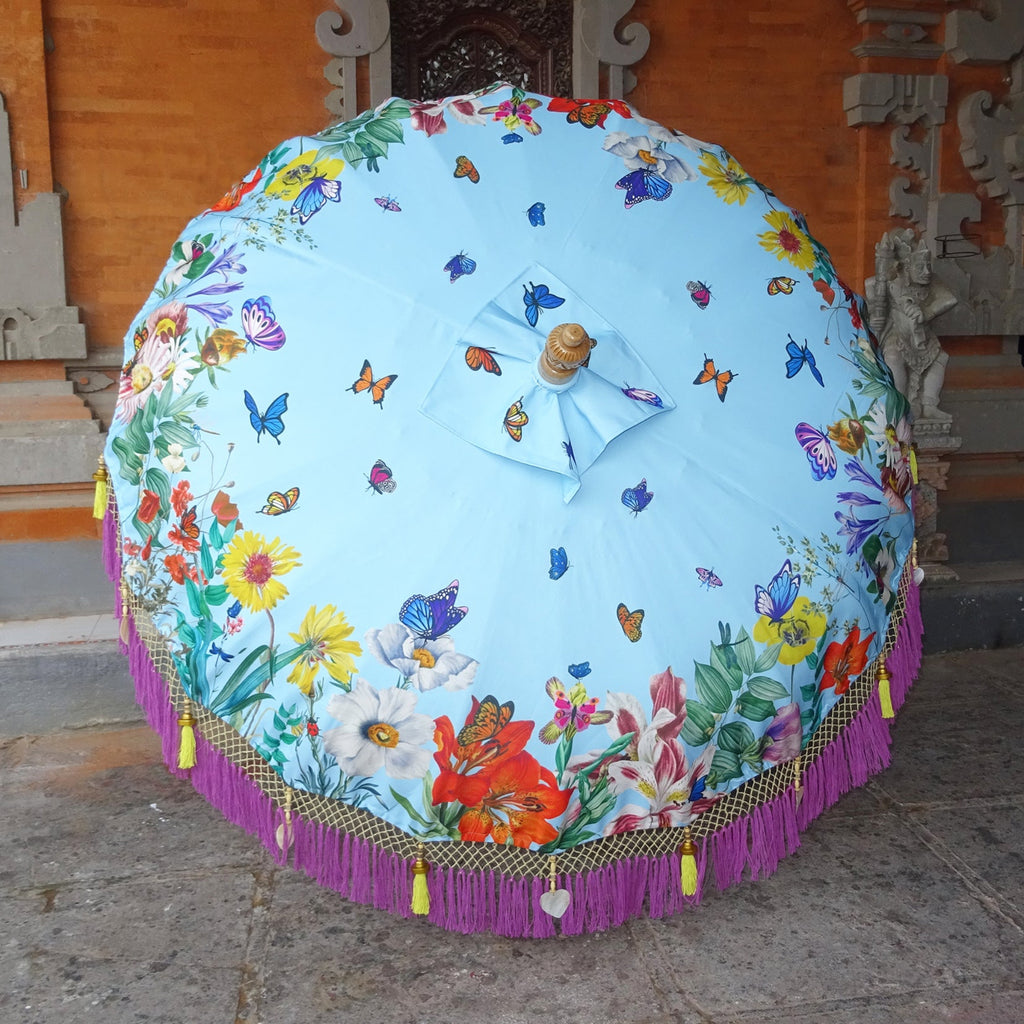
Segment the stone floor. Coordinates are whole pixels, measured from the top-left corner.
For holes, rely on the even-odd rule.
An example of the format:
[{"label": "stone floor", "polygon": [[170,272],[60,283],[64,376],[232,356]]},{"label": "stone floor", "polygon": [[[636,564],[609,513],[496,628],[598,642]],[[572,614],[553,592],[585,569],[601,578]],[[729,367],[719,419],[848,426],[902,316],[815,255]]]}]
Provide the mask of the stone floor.
[{"label": "stone floor", "polygon": [[0,839],[0,1020],[5,1024],[158,1022],[162,1024],[279,1024],[356,1021],[362,1024],[445,1024],[456,1021],[522,1024],[550,1019],[561,1024],[1009,1024],[1024,1022],[1024,762],[1018,749],[1024,718],[1024,648],[931,655],[894,729],[894,761],[889,770],[830,810],[805,834],[802,849],[770,879],[713,894],[696,910],[662,921],[645,920],[589,937],[530,941],[447,934],[421,921],[405,921],[353,904],[274,864],[258,845],[162,768],[157,739],[138,725],[96,727],[2,740],[4,827]]}]

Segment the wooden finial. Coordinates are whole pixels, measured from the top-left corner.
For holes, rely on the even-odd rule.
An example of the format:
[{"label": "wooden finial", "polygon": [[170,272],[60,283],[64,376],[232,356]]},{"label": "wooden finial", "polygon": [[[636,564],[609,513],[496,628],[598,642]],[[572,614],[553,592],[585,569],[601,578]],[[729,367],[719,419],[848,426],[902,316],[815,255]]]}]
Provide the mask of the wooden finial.
[{"label": "wooden finial", "polygon": [[584,328],[580,324],[568,323],[557,326],[550,332],[544,349],[538,361],[538,369],[541,376],[547,382],[558,385],[568,383],[574,376],[580,364],[587,359],[596,342],[588,336]]}]

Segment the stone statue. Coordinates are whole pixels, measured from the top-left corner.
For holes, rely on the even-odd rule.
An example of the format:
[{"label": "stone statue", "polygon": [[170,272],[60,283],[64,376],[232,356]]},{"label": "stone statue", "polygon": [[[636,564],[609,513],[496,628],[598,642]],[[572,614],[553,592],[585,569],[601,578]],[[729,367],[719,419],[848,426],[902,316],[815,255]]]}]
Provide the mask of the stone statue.
[{"label": "stone statue", "polygon": [[938,407],[948,358],[930,324],[934,319],[957,304],[957,298],[947,287],[932,280],[931,254],[924,240],[917,240],[913,229],[905,228],[889,231],[876,246],[876,275],[865,282],[871,327],[880,343],[882,354],[892,372],[895,384],[908,398],[916,422],[949,425],[953,417]]}]

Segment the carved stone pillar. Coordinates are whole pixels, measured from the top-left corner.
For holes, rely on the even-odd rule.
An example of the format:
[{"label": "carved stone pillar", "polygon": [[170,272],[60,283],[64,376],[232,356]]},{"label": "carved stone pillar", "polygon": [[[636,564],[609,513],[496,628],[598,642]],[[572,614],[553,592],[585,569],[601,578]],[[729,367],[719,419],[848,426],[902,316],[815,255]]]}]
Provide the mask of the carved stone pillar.
[{"label": "carved stone pillar", "polygon": [[924,572],[926,580],[939,583],[955,582],[959,577],[948,564],[949,556],[945,533],[938,530],[939,492],[946,489],[946,480],[950,465],[948,457],[962,446],[962,438],[952,435],[951,424],[922,422],[914,425],[914,437],[917,453],[918,483],[914,490],[915,527],[918,544],[918,563]]}]

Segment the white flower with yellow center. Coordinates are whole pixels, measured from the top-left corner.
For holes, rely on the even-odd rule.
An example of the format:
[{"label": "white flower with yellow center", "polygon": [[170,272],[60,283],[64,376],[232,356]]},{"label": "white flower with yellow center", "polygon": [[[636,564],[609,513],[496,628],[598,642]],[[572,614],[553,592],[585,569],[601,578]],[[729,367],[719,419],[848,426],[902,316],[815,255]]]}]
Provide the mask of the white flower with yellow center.
[{"label": "white flower with yellow center", "polygon": [[452,691],[463,689],[472,684],[478,665],[477,661],[456,651],[452,640],[447,635],[434,639],[418,639],[409,628],[399,623],[393,623],[379,630],[369,630],[363,638],[367,648],[382,663],[395,669],[406,679],[411,687],[422,692],[439,687]]},{"label": "white flower with yellow center", "polygon": [[327,713],[342,724],[321,732],[324,748],[335,757],[342,771],[350,776],[371,777],[383,768],[388,777],[398,779],[420,778],[429,770],[432,755],[422,746],[433,742],[435,725],[431,717],[415,712],[418,695],[412,691],[395,688],[376,690],[364,679],[358,677],[350,693],[333,695],[327,704]]}]

